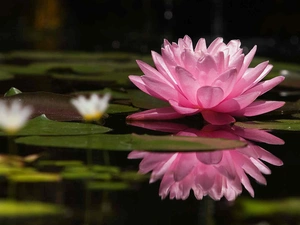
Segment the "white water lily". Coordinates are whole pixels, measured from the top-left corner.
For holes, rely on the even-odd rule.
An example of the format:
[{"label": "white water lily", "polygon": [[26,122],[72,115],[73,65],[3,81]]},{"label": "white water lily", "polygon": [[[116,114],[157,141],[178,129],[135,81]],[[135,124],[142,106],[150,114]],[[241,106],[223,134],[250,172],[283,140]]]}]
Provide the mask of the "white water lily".
[{"label": "white water lily", "polygon": [[107,93],[101,98],[96,94],[92,94],[89,99],[84,96],[80,95],[79,97],[72,99],[71,100],[72,105],[75,106],[75,107],[83,118],[84,120],[89,121],[95,121],[101,119],[104,113],[107,109],[109,104],[110,95],[111,94]]},{"label": "white water lily", "polygon": [[19,101],[15,100],[10,103],[8,103],[4,101],[0,101],[0,126],[5,132],[9,134],[13,134],[20,130],[26,123],[28,120],[33,111],[33,109],[29,106],[23,106]]}]

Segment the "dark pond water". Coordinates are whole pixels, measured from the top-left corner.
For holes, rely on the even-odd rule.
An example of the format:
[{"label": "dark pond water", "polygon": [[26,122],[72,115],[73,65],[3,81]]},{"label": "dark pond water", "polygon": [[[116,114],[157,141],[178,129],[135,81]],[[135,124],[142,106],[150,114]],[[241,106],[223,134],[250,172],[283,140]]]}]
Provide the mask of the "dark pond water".
[{"label": "dark pond water", "polygon": [[[139,108],[150,108],[161,103],[150,100],[137,91],[127,78],[128,74],[142,74],[134,61],[137,57],[149,62],[147,57],[121,53],[92,54],[76,53],[13,52],[4,54],[0,66],[0,89],[4,95],[13,86],[24,92],[7,98],[17,98],[24,102],[34,104],[36,116],[43,113],[55,123],[41,118],[32,121],[17,135],[11,138],[1,132],[0,177],[0,224],[22,224],[26,225],[51,224],[89,225],[100,224],[205,224],[300,224],[299,163],[300,154],[298,150],[299,124],[299,109],[298,98],[299,78],[295,74],[263,98],[290,101],[284,108],[269,114],[253,118],[249,121],[259,121],[263,123],[255,127],[247,127],[247,121],[242,121],[234,126],[213,126],[205,124],[199,116],[169,122],[143,123],[127,123],[125,117]],[[98,123],[84,124],[69,103],[69,97],[79,93],[108,92],[107,87],[112,94],[111,108],[107,112],[108,116]],[[185,145],[194,143],[182,142],[179,136],[193,136],[242,140],[248,144],[248,148],[241,146],[234,150],[206,152],[173,152],[179,149],[189,149]],[[283,69],[297,71],[299,65],[276,62],[271,76],[278,74]],[[155,136],[164,138],[171,134],[175,139],[158,141]],[[139,139],[130,135],[134,134],[141,135],[148,134],[150,138]],[[176,172],[176,181],[168,178],[170,171]],[[217,141],[208,142],[208,146],[220,146]],[[155,150],[155,152],[130,152],[134,150],[144,150]],[[196,186],[191,185],[190,179],[197,179]],[[96,130],[103,126],[112,130]],[[230,146],[231,142],[225,142],[220,144]],[[194,193],[191,188],[201,191]],[[245,175],[244,170],[253,177]],[[154,182],[149,184],[149,178]],[[46,94],[39,91],[50,92]]]}]

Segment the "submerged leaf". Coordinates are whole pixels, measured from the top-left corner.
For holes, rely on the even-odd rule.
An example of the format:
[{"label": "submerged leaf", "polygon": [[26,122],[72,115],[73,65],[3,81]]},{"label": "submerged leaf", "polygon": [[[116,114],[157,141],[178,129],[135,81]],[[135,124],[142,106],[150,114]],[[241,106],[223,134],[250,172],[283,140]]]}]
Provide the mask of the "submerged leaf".
[{"label": "submerged leaf", "polygon": [[245,142],[234,140],[230,140],[214,138],[193,137],[173,136],[158,136],[127,134],[120,135],[100,134],[99,135],[77,136],[63,136],[50,137],[34,136],[17,138],[15,143],[39,146],[58,147],[67,148],[93,149],[97,150],[128,151],[135,150],[160,151],[209,151],[213,150],[234,148],[247,146]]}]

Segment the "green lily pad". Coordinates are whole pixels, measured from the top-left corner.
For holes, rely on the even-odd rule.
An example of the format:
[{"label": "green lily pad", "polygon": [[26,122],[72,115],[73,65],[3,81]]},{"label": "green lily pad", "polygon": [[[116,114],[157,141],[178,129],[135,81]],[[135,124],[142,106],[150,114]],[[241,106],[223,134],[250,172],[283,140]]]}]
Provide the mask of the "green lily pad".
[{"label": "green lily pad", "polygon": [[136,54],[129,53],[123,52],[112,52],[98,53],[76,52],[58,52],[60,51],[55,52],[33,51],[16,51],[5,54],[5,57],[11,59],[18,58],[37,61],[55,61],[60,60],[58,61],[64,60],[68,61],[73,60],[71,61],[80,60],[80,61],[87,60],[85,61],[98,60],[100,59],[105,60],[120,60],[124,61],[125,60],[134,59],[138,57]]},{"label": "green lily pad", "polygon": [[245,128],[261,129],[272,130],[277,130],[296,131],[300,131],[300,120],[296,120],[280,119],[282,120],[268,121],[262,121],[244,122],[236,122],[235,125]]},{"label": "green lily pad", "polygon": [[82,167],[80,168],[68,168],[64,171],[61,173],[61,177],[66,180],[88,180],[92,179],[103,180],[110,180],[112,179],[112,175],[110,173],[106,172],[99,173],[88,169],[87,167]]},{"label": "green lily pad", "polygon": [[15,78],[14,77],[14,75],[8,72],[4,71],[1,71],[0,69],[0,81],[3,80],[7,80]]},{"label": "green lily pad", "polygon": [[[17,93],[21,91],[14,88],[11,88],[2,99],[4,99],[8,102],[12,101],[17,100],[21,102],[25,105],[29,105],[33,108],[33,112],[32,117],[41,116],[39,115],[44,114],[50,119],[60,121],[71,121],[82,120],[82,116],[78,112],[75,107],[71,104],[70,100],[76,96],[72,95],[68,95],[58,94],[46,92],[33,92]],[[117,104],[110,104],[107,113],[111,114],[120,113],[136,112],[138,109],[130,106]]]},{"label": "green lily pad", "polygon": [[105,182],[101,181],[90,181],[89,183],[88,181],[86,185],[87,189],[95,191],[98,190],[106,190],[113,191],[126,190],[131,188],[131,185],[125,182],[120,181],[116,182],[110,181]]},{"label": "green lily pad", "polygon": [[79,75],[67,73],[62,74],[52,73],[51,76],[56,79],[61,80],[81,81],[89,82],[93,81],[98,82],[107,82],[111,84],[109,85],[127,85],[131,84],[130,80],[128,78],[128,72],[107,71],[100,74],[86,75]]},{"label": "green lily pad", "polygon": [[108,109],[107,112],[108,114],[125,113],[134,112],[139,111],[139,109],[131,106],[116,104],[110,104]]},{"label": "green lily pad", "polygon": [[129,98],[131,99],[133,106],[145,109],[159,108],[169,106],[169,103],[153,97],[139,90],[127,90]]},{"label": "green lily pad", "polygon": [[96,94],[100,94],[102,95],[106,93],[110,93],[113,99],[129,99],[129,98],[128,94],[121,90],[120,91],[108,88],[105,88],[101,90],[82,91],[76,92],[74,93],[78,95],[81,94],[82,94],[86,95],[96,93]]},{"label": "green lily pad", "polygon": [[35,171],[28,171],[23,169],[23,171],[19,173],[13,173],[8,176],[8,178],[9,180],[14,182],[29,183],[50,182],[58,182],[62,179],[61,178],[59,174],[52,173],[48,173]]},{"label": "green lily pad", "polygon": [[83,162],[78,160],[41,160],[39,161],[38,161],[37,165],[40,167],[54,166],[55,167],[61,167],[78,166],[83,166]]},{"label": "green lily pad", "polygon": [[62,74],[71,73],[75,74],[82,73],[86,74],[105,73],[110,72],[114,70],[114,67],[109,66],[104,63],[94,62],[84,62],[86,63],[80,62],[73,63],[69,62],[42,62],[40,63],[33,63],[26,66],[8,65],[0,65],[0,71],[17,75],[45,75],[53,73],[64,73]]},{"label": "green lily pad", "polygon": [[38,146],[42,146],[67,148],[93,149],[98,150],[127,151],[135,150],[160,151],[206,151],[242,147],[247,146],[245,142],[234,140],[230,140],[214,138],[193,137],[173,136],[158,136],[127,134],[121,135],[98,134],[100,135],[76,136],[58,136],[44,137],[40,136],[22,137],[16,139],[16,143]]},{"label": "green lily pad", "polygon": [[[42,115],[31,120],[26,124],[27,125],[16,134],[19,136],[44,135],[48,136],[51,135],[83,135],[88,134],[105,133],[111,131],[111,129],[106,127],[94,124],[85,123],[65,122],[61,122],[50,120],[44,115]],[[4,136],[8,135],[4,132],[0,131],[0,136]]]},{"label": "green lily pad", "polygon": [[274,215],[288,216],[299,216],[300,214],[300,199],[298,198],[285,198],[287,199],[270,200],[266,200],[244,199],[238,199],[237,204],[239,207],[239,214],[247,218],[260,217],[264,216],[265,217],[274,217]]},{"label": "green lily pad", "polygon": [[38,217],[54,215],[65,214],[67,210],[62,207],[57,205],[44,203],[40,202],[26,201],[24,201],[0,200],[0,217],[3,218],[19,218],[30,217],[30,218],[34,217]]},{"label": "green lily pad", "polygon": [[11,87],[4,95],[4,97],[14,96],[15,95],[23,93],[18,89],[14,87]]}]

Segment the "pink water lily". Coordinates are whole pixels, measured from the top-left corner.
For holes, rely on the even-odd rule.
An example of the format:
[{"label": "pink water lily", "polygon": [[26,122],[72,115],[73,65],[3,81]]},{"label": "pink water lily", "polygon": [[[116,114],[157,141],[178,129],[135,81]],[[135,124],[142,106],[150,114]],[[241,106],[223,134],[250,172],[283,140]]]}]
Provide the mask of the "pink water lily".
[{"label": "pink water lily", "polygon": [[200,113],[207,122],[218,125],[228,124],[235,121],[234,117],[245,116],[256,116],[276,109],[282,106],[285,102],[277,101],[255,100],[284,80],[284,76],[278,76],[272,79],[263,81],[262,80],[270,71],[273,67],[267,61],[261,63],[253,68],[248,68],[256,52],[256,46],[245,56],[239,40],[232,40],[227,44],[224,43],[222,38],[216,38],[207,48],[205,39],[201,38],[194,49],[191,38],[186,35],[183,39],[179,39],[177,43],[170,43],[165,39],[160,55],[152,50],[152,56],[155,66],[155,68],[142,61],[137,60],[137,63],[145,75],[139,76],[133,75],[129,76],[130,80],[142,91],[156,98],[169,102],[170,106],[162,108],[153,109],[133,114],[126,118],[130,120],[150,120],[173,119]]},{"label": "pink water lily", "polygon": [[223,197],[230,201],[235,200],[238,195],[242,193],[243,187],[254,197],[254,191],[250,181],[248,175],[255,179],[259,183],[266,184],[266,180],[263,174],[270,174],[271,171],[264,162],[279,166],[283,164],[281,160],[252,141],[273,144],[284,144],[283,140],[263,130],[251,129],[244,129],[236,126],[222,125],[224,126],[211,125],[207,125],[200,130],[189,128],[185,126],[172,123],[158,122],[145,123],[141,121],[132,124],[146,128],[168,132],[173,132],[181,136],[193,136],[223,138],[244,141],[248,143],[247,147],[211,152],[190,152],[186,153],[182,152],[168,153],[134,151],[129,154],[128,158],[133,159],[142,159],[139,168],[139,172],[145,174],[151,172],[150,184],[151,183],[161,179],[159,194],[163,199],[169,195],[171,199],[187,199],[192,189],[197,199],[201,199],[205,196],[209,196],[215,200],[219,200]]}]

